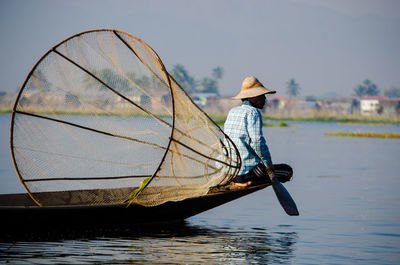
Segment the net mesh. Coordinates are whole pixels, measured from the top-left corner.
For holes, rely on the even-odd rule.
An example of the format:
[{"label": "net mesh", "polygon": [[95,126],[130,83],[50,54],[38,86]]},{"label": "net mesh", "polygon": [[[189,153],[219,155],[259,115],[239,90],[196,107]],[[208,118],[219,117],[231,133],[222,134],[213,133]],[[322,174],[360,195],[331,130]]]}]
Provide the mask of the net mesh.
[{"label": "net mesh", "polygon": [[[66,198],[74,193],[74,204],[97,205],[111,202],[119,203],[128,199],[127,191],[138,189],[143,181],[150,180],[134,202],[146,206],[154,206],[169,201],[177,201],[206,194],[211,187],[226,183],[236,174],[240,165],[239,157],[233,144],[215,123],[201,110],[197,107],[185,92],[168,73],[157,54],[143,41],[129,34],[115,30],[95,30],[77,34],[55,46],[42,57],[29,74],[20,91],[13,110],[11,129],[11,150],[17,173],[31,197],[40,205],[69,204],[68,199],[55,199],[56,193]],[[101,196],[107,189],[118,195],[118,201],[107,196]],[[52,198],[42,195],[51,192]]]}]

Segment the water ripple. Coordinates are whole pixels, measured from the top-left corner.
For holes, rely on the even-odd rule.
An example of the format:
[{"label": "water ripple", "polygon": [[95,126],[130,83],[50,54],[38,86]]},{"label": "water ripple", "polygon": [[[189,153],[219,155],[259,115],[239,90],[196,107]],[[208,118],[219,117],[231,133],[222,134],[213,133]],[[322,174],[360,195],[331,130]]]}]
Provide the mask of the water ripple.
[{"label": "water ripple", "polygon": [[94,231],[88,231],[75,239],[65,233],[56,241],[53,234],[47,242],[42,235],[41,240],[37,241],[31,236],[32,241],[0,242],[0,261],[6,263],[35,264],[69,264],[73,263],[86,264],[104,264],[149,263],[153,264],[166,263],[213,263],[217,261],[232,264],[267,263],[290,263],[297,240],[297,233],[271,232],[264,228],[255,228],[239,230],[214,227],[215,228],[207,228],[184,223],[170,227],[148,227],[139,229],[122,228],[124,229],[98,230],[99,236],[95,236]]}]

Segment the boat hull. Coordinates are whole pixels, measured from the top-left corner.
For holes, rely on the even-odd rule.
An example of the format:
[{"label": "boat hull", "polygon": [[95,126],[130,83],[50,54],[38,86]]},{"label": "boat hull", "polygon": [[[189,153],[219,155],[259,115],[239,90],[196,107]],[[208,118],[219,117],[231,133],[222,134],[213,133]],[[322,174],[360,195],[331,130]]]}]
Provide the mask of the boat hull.
[{"label": "boat hull", "polygon": [[269,185],[265,184],[242,189],[234,190],[216,191],[200,197],[186,199],[181,201],[173,202],[169,202],[153,207],[146,207],[132,203],[128,208],[126,203],[122,204],[91,206],[49,206],[41,207],[32,205],[29,196],[25,194],[12,194],[0,195],[0,211],[1,229],[8,231],[18,229],[35,229],[65,226],[71,227],[76,226],[99,225],[120,225],[143,224],[152,224],[174,222],[181,221],[195,215],[226,203],[264,188]]}]

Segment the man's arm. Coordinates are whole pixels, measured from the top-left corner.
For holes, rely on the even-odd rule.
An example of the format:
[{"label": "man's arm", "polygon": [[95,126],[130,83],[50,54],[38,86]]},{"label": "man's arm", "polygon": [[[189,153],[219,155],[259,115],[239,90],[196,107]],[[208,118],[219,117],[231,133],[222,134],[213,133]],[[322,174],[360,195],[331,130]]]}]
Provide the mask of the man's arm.
[{"label": "man's arm", "polygon": [[272,162],[271,155],[262,131],[262,121],[261,114],[257,111],[253,113],[253,117],[251,117],[248,121],[248,130],[249,136],[251,140],[250,145],[256,153],[268,167],[272,167]]}]

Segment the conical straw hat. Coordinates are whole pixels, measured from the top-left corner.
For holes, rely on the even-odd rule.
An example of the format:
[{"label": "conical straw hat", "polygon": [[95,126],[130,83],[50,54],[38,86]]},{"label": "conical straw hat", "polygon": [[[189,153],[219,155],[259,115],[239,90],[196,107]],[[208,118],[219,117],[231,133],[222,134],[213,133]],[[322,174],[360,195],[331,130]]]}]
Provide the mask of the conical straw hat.
[{"label": "conical straw hat", "polygon": [[245,78],[242,84],[241,90],[239,94],[232,98],[235,99],[239,99],[250,98],[265,94],[273,94],[277,92],[264,87],[262,83],[255,77],[254,76],[250,76]]}]

